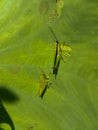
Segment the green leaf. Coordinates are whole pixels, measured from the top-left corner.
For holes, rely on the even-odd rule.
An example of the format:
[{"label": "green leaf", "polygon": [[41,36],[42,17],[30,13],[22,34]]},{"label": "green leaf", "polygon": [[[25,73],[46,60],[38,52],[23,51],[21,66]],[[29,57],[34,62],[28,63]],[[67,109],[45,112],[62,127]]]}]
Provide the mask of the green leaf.
[{"label": "green leaf", "polygon": [[[98,4],[97,0],[63,0],[64,3],[62,8],[60,10],[60,14],[58,18],[56,11],[56,0],[24,0],[0,0],[0,86],[4,86],[9,92],[10,90],[18,96],[14,97],[17,102],[10,102],[10,97],[7,103],[5,99],[6,92],[0,97],[15,126],[15,130],[26,130],[30,129],[39,130],[98,130],[98,59],[98,8]],[[55,52],[55,38],[47,26],[51,26],[60,42],[70,45],[72,49],[71,57],[67,58],[63,57],[66,62],[64,63],[61,61],[58,74],[56,80],[52,74],[52,70]],[[39,77],[41,72],[40,67],[47,74],[51,73],[50,79],[52,83],[50,87],[46,92],[43,98],[44,99],[40,99],[38,94],[39,88]],[[8,126],[4,126],[5,130],[9,130]]]}]

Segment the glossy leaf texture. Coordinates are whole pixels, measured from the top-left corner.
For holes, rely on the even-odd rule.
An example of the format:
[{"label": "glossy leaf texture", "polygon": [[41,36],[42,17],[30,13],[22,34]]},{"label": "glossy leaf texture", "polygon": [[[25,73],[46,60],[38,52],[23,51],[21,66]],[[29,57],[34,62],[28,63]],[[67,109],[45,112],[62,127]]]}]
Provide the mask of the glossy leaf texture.
[{"label": "glossy leaf texture", "polygon": [[[2,86],[8,90],[16,94],[15,99],[20,99],[16,102],[12,102],[12,98],[6,101],[6,94],[1,96],[3,104],[11,118],[14,124],[16,130],[82,130],[98,130],[98,59],[98,4],[97,0],[60,0],[63,2],[63,6],[58,6],[57,8],[56,0],[0,0],[0,86]],[[51,86],[48,88],[42,100],[38,95],[39,87],[39,80],[41,69],[47,74],[52,73],[52,69],[54,61],[55,49],[55,38],[47,26],[51,26],[60,42],[70,46],[72,48],[72,52],[70,57],[63,56],[65,63],[61,61],[58,74],[56,79],[52,74],[50,74]],[[9,130],[10,128],[5,125],[4,129]]]}]

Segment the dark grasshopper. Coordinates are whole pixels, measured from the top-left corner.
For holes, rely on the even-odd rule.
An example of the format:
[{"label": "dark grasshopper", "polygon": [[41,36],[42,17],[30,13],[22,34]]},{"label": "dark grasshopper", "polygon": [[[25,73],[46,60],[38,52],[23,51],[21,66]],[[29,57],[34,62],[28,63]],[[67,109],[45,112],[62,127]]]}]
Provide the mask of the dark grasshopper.
[{"label": "dark grasshopper", "polygon": [[56,40],[56,48],[55,53],[54,64],[52,68],[53,68],[53,74],[55,75],[55,79],[58,73],[59,66],[62,59],[64,62],[62,55],[63,51],[67,56],[70,56],[70,53],[72,50],[70,46],[64,44],[59,42],[54,32],[51,27],[49,27],[54,36]]}]

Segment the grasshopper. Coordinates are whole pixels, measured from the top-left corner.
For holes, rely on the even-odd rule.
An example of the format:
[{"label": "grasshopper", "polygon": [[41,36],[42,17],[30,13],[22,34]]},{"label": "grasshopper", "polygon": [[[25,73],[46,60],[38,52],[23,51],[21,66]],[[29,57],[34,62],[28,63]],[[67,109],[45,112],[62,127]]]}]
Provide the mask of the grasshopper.
[{"label": "grasshopper", "polygon": [[64,62],[62,55],[63,51],[65,55],[66,53],[66,56],[70,56],[70,52],[72,51],[71,47],[62,43],[59,42],[54,32],[51,27],[49,27],[54,36],[56,40],[56,48],[55,53],[54,64],[52,68],[53,68],[53,74],[55,75],[55,79],[58,73],[59,66],[62,59]]},{"label": "grasshopper", "polygon": [[43,72],[41,72],[39,82],[39,97],[41,97],[41,99],[42,99],[47,89],[48,87],[49,89],[49,76],[47,75]]}]

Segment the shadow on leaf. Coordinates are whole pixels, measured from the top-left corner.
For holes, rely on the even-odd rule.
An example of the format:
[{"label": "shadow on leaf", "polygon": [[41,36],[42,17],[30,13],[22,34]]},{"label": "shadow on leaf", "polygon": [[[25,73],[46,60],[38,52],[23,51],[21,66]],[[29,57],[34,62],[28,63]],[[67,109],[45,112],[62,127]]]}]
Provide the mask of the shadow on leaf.
[{"label": "shadow on leaf", "polygon": [[9,90],[3,86],[0,86],[0,99],[3,101],[9,102],[10,103],[15,102],[19,100],[18,96],[13,92]]}]

